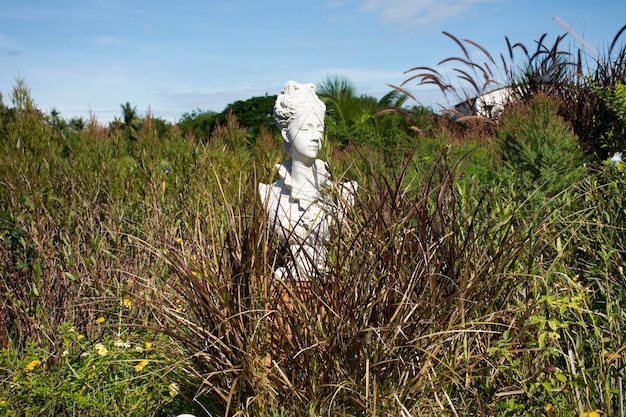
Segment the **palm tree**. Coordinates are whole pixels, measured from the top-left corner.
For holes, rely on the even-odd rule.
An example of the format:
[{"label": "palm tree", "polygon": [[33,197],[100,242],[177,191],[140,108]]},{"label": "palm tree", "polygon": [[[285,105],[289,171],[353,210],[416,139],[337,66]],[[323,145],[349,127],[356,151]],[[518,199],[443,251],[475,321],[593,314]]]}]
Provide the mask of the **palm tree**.
[{"label": "palm tree", "polygon": [[383,146],[388,146],[389,142],[396,142],[399,134],[408,132],[411,112],[402,108],[407,99],[407,95],[393,89],[379,100],[374,97],[365,95],[357,96],[355,88],[346,77],[331,76],[324,79],[317,87],[318,94],[327,107],[327,131],[334,139],[344,143],[350,142],[376,144]]},{"label": "palm tree", "polygon": [[60,130],[64,127],[64,122],[61,118],[60,116],[60,112],[54,106],[50,112],[50,123],[53,128]]},{"label": "palm tree", "polygon": [[130,103],[126,102],[125,104],[121,105],[122,113],[123,126],[126,132],[129,139],[137,140],[137,133],[139,126],[140,122],[136,106],[132,107]]},{"label": "palm tree", "polygon": [[357,97],[354,87],[347,77],[335,76],[330,76],[323,79],[317,86],[317,92],[320,98],[327,106],[327,114],[341,127],[350,129],[356,123],[360,122],[363,111],[363,105],[362,107],[363,98]]}]

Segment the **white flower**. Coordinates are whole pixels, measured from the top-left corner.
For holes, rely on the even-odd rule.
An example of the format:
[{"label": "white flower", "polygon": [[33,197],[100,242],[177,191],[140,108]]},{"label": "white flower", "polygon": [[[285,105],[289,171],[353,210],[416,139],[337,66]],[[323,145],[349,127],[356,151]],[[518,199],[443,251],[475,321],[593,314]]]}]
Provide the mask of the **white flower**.
[{"label": "white flower", "polygon": [[118,347],[127,348],[131,347],[131,344],[128,342],[124,342],[123,340],[119,339],[118,339],[114,342],[114,346]]},{"label": "white flower", "polygon": [[615,166],[617,164],[622,162],[622,152],[615,152],[613,156],[611,158],[609,162],[610,167],[611,166]]},{"label": "white flower", "polygon": [[99,356],[106,356],[108,352],[108,351],[104,345],[100,343],[98,343],[94,346]]}]

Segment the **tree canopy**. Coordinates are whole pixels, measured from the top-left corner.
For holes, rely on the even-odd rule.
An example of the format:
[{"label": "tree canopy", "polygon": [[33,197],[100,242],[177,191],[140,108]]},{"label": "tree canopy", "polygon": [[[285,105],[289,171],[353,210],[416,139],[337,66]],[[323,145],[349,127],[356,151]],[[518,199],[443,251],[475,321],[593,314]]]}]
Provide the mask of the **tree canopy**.
[{"label": "tree canopy", "polygon": [[249,99],[236,101],[226,106],[222,112],[206,111],[199,109],[184,114],[178,124],[184,135],[192,135],[197,138],[205,140],[209,140],[211,133],[217,124],[222,124],[226,123],[229,113],[232,113],[243,128],[247,129],[251,141],[256,135],[262,127],[266,129],[270,130],[275,128],[273,117],[273,107],[276,99],[276,95],[266,95],[253,97]]}]

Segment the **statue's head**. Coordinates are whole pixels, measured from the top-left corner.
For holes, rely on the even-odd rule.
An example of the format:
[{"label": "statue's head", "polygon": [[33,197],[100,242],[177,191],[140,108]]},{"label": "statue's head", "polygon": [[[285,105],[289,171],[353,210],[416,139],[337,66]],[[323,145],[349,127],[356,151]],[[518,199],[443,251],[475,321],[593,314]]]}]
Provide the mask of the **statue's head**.
[{"label": "statue's head", "polygon": [[315,159],[320,149],[324,127],[325,105],[316,95],[314,84],[300,84],[293,81],[288,81],[276,99],[274,110],[274,118],[281,132],[286,153],[295,158]]}]

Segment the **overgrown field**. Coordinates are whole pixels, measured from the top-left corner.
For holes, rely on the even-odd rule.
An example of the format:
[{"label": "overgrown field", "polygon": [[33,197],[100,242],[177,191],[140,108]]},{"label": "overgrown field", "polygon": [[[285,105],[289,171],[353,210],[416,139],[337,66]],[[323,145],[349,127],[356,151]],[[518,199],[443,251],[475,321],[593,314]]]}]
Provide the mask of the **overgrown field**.
[{"label": "overgrown field", "polygon": [[[439,122],[394,149],[391,137],[383,148],[363,144],[340,147],[329,138],[323,151],[336,179],[355,179],[360,185],[354,209],[338,228],[329,246],[329,266],[324,280],[306,285],[272,281],[272,271],[289,253],[270,232],[256,191],[258,182],[272,182],[283,151],[273,134],[261,130],[252,145],[233,117],[218,127],[207,141],[183,137],[176,127],[158,133],[148,113],[134,139],[91,120],[83,130],[55,130],[37,109],[25,85],[19,82],[12,95],[14,111],[0,126],[0,416],[169,416],[188,411],[199,416],[510,416],[531,415],[568,416],[599,410],[610,416],[623,415],[626,283],[626,165],[595,159],[582,145],[552,96],[539,94],[509,106],[494,125],[471,120],[462,128]],[[612,143],[625,143],[611,135]]]}]

